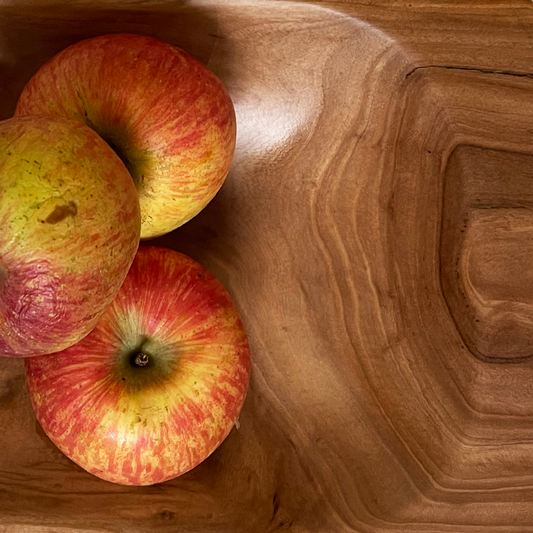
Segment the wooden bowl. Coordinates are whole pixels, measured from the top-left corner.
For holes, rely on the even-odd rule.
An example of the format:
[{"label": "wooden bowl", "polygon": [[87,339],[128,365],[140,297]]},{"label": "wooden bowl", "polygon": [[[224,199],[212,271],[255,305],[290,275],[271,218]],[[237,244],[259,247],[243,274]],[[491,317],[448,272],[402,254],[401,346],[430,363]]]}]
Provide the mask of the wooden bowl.
[{"label": "wooden bowl", "polygon": [[253,359],[253,380],[239,426],[209,459],[177,480],[150,487],[128,488],[104,482],[79,469],[54,447],[37,424],[24,387],[22,360],[0,360],[0,533],[123,532],[383,532],[518,533],[533,532],[533,6],[528,1],[376,0],[314,4],[283,1],[77,1],[28,0],[0,4],[0,118],[10,117],[22,86],[43,62],[68,45],[88,36],[123,31],[152,35],[184,48],[211,68],[226,84],[237,106],[238,146],[232,171],[216,199],[189,224],[156,241],[189,254],[211,269],[234,295],[249,333]]}]

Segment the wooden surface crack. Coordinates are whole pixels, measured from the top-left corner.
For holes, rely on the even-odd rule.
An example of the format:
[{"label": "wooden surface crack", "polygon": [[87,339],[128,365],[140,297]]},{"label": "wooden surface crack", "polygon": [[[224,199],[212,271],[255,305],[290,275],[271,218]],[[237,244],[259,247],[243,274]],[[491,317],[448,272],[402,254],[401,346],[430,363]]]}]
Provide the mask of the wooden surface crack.
[{"label": "wooden surface crack", "polygon": [[405,75],[406,80],[419,70],[432,69],[457,70],[485,74],[493,74],[517,77],[533,79],[533,73],[509,71],[505,70],[488,69],[472,67],[466,67],[450,65],[422,65],[414,68]]}]

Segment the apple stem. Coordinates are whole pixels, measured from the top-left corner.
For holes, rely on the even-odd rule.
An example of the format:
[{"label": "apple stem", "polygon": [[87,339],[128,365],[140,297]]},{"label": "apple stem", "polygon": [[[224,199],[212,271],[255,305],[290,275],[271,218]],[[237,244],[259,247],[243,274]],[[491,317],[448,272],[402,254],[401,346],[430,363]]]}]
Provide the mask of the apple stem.
[{"label": "apple stem", "polygon": [[149,355],[143,352],[140,352],[136,355],[135,360],[135,364],[138,366],[143,367],[147,365],[149,361]]}]

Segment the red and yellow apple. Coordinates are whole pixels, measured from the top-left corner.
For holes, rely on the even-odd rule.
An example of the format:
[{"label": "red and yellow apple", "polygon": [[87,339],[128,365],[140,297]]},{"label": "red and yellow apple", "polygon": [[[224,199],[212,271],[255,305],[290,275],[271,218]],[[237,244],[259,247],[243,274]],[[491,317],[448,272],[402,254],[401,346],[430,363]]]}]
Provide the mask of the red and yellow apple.
[{"label": "red and yellow apple", "polygon": [[82,341],[60,353],[26,360],[26,381],[34,411],[46,434],[72,460],[87,471],[105,480],[125,485],[149,485],[171,479],[190,470],[210,455],[223,441],[234,425],[242,407],[249,383],[250,361],[247,338],[234,303],[220,282],[202,266],[187,256],[165,248],[141,246],[129,273],[114,302],[104,314],[95,329]]},{"label": "red and yellow apple", "polygon": [[146,239],[164,234],[185,223],[203,209],[214,196],[224,182],[232,160],[235,146],[236,128],[234,108],[231,99],[221,81],[202,64],[180,49],[150,37],[130,34],[111,34],[83,40],[65,49],[44,64],[30,80],[20,95],[15,115],[47,113],[74,118],[93,128],[117,153],[128,167],[138,190],[142,221],[141,238]]},{"label": "red and yellow apple", "polygon": [[104,141],[91,129],[76,120],[47,116],[16,117],[0,123],[0,356],[36,356],[65,349],[87,335],[116,295],[133,261],[139,243],[140,227],[140,213],[136,191],[126,167]]}]

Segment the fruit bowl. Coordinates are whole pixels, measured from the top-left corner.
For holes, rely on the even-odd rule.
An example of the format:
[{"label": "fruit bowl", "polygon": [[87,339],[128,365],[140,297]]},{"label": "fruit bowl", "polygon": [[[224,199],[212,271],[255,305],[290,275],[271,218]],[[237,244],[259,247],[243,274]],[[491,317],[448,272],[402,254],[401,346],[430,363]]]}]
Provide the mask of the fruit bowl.
[{"label": "fruit bowl", "polygon": [[152,241],[190,255],[213,272],[231,292],[248,331],[253,362],[251,387],[238,425],[214,454],[195,469],[172,481],[148,487],[123,487],[92,477],[60,453],[37,424],[25,389],[23,360],[0,360],[0,532],[249,532],[286,531],[303,532],[519,532],[533,531],[533,268],[533,149],[531,141],[533,130],[533,8],[529,2],[388,1],[301,3],[284,1],[180,2],[43,1],[0,5],[0,119],[11,117],[22,87],[42,63],[67,46],[86,37],[115,32],[143,33],[182,47],[222,78],[235,103],[238,127],[236,156],[225,184],[207,208],[178,230]]}]

